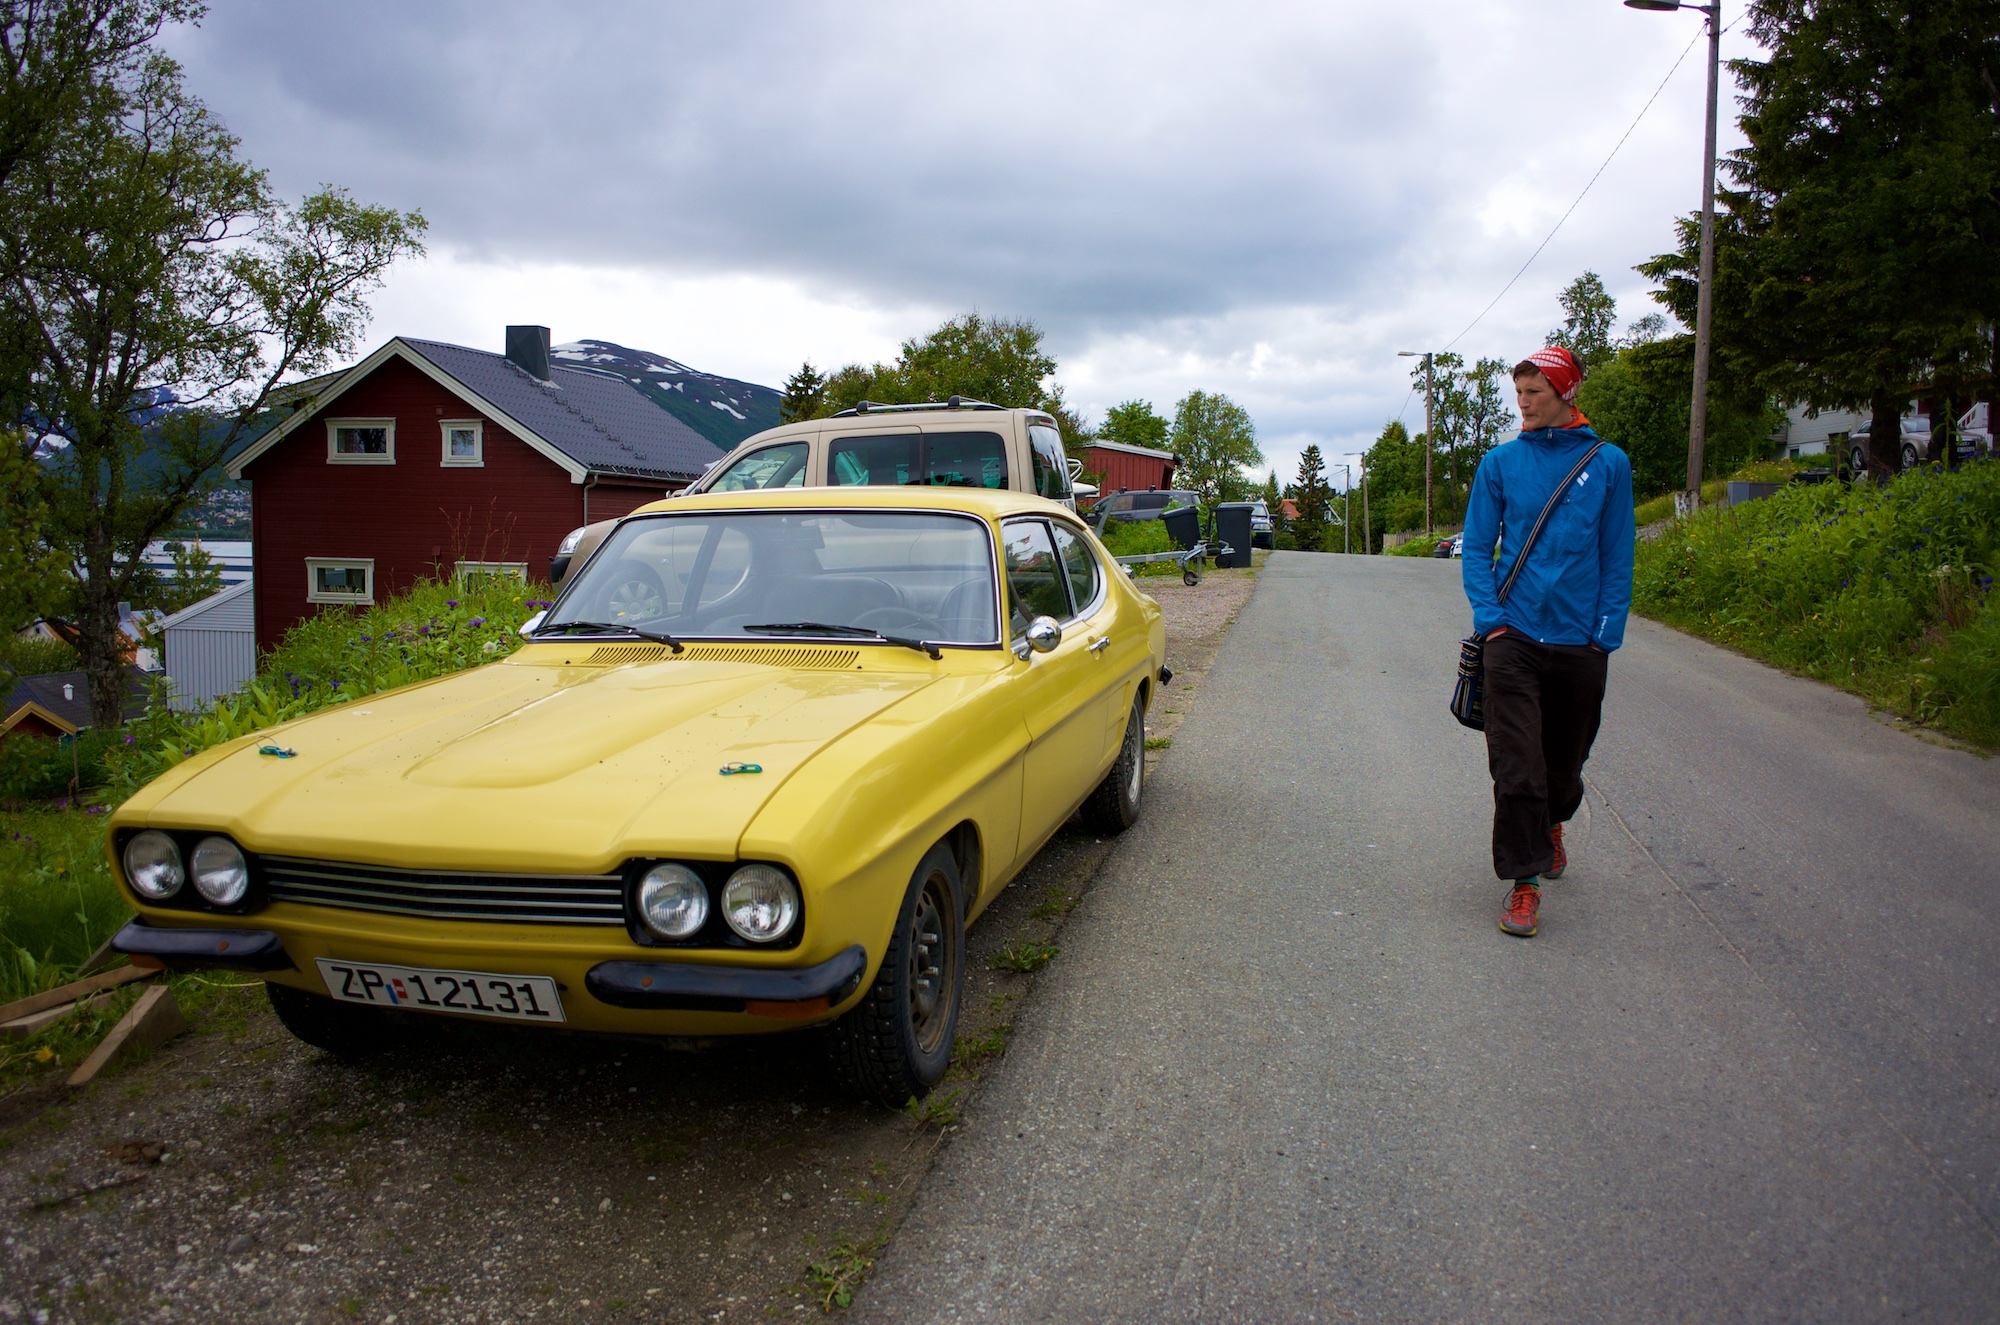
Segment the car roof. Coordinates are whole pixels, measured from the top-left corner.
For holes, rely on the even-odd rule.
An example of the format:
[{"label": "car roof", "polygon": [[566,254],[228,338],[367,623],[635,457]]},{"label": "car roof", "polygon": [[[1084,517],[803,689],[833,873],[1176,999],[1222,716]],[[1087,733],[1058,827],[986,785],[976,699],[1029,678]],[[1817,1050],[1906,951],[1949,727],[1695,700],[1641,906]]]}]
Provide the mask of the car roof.
[{"label": "car roof", "polygon": [[678,513],[699,510],[893,509],[959,511],[992,520],[1018,514],[1060,514],[1074,521],[1078,517],[1064,505],[1032,494],[1016,491],[937,486],[838,486],[706,493],[655,502],[639,508],[631,514]]}]

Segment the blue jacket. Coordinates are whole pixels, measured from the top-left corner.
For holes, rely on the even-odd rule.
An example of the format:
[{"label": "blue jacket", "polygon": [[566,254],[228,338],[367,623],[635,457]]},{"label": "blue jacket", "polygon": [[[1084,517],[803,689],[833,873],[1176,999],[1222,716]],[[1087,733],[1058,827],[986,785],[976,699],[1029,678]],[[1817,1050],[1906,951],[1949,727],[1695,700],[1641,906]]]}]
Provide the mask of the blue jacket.
[{"label": "blue jacket", "polygon": [[1607,443],[1551,513],[1504,605],[1497,600],[1498,588],[1512,570],[1514,551],[1532,527],[1555,487],[1599,437],[1589,426],[1528,431],[1488,452],[1478,467],[1470,493],[1463,542],[1463,584],[1472,607],[1474,630],[1482,635],[1504,624],[1545,644],[1594,645],[1610,653],[1621,645],[1632,596],[1635,526],[1630,461],[1620,449]]}]

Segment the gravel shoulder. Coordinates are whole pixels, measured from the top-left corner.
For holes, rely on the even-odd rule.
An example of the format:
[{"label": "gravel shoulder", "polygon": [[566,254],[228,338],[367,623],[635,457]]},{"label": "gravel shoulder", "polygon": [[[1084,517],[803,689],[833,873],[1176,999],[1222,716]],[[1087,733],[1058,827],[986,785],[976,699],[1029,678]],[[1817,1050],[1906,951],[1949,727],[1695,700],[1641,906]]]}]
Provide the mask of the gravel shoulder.
[{"label": "gravel shoulder", "polygon": [[[218,996],[190,1014],[191,1032],[71,1096],[58,1085],[61,1062],[0,1105],[0,1321],[480,1321],[609,1319],[679,1322],[803,1318],[841,1307],[889,1240],[988,1067],[1005,1054],[1016,1018],[1058,949],[1063,926],[1113,848],[1072,826],[1060,832],[969,932],[968,1000],[952,1077],[913,1115],[854,1102],[833,1087],[812,1033],[698,1045],[531,1033],[458,1023],[426,1024],[369,1062],[345,1063],[293,1040],[274,1019],[258,984],[218,974]],[[1156,704],[1148,734],[1168,741],[1200,691],[1215,652],[1255,585],[1254,571],[1210,572],[1195,589],[1167,580],[1141,582],[1166,610],[1174,681]]]}]

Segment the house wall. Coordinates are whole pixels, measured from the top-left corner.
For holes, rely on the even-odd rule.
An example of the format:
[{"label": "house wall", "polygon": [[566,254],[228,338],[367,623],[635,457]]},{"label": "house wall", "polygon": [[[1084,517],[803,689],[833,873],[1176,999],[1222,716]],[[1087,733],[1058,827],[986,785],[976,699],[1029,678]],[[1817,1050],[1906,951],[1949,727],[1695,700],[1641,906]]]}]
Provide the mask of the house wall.
[{"label": "house wall", "polygon": [[[258,650],[269,649],[295,624],[322,609],[307,597],[308,558],[373,558],[375,602],[406,590],[420,577],[451,574],[459,560],[524,563],[535,580],[545,579],[549,560],[562,537],[583,522],[583,491],[567,472],[410,364],[394,357],[244,468],[251,483],[256,639]],[[329,463],[325,421],[330,418],[394,418],[394,464]],[[442,420],[482,418],[482,467],[443,466]],[[657,498],[666,490],[605,484],[592,489],[592,519]]]},{"label": "house wall", "polygon": [[257,654],[252,595],[255,587],[232,595],[228,589],[175,615],[164,628],[165,665],[173,687],[169,706],[185,711],[237,690],[255,676]]},{"label": "house wall", "polygon": [[1137,490],[1171,487],[1174,466],[1171,459],[1159,459],[1098,447],[1089,447],[1087,453],[1086,468],[1091,471],[1101,471],[1104,476],[1098,483],[1101,496],[1108,496],[1122,489]]}]

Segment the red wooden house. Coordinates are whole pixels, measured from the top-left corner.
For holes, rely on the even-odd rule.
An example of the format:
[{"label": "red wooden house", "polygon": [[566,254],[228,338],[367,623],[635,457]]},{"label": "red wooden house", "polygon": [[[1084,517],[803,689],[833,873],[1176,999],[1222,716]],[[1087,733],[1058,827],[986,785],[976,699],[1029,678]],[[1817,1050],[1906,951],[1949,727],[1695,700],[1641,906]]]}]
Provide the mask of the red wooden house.
[{"label": "red wooden house", "polygon": [[626,513],[692,481],[724,452],[619,378],[585,368],[551,365],[547,327],[507,327],[506,354],[398,337],[298,401],[293,414],[236,457],[228,473],[251,482],[255,626],[259,650],[270,648],[293,625],[328,604],[370,604],[406,589],[420,577],[479,571],[542,576],[563,535],[580,525]]},{"label": "red wooden house", "polygon": [[1169,452],[1099,439],[1089,441],[1085,466],[1086,473],[1102,473],[1098,485],[1101,494],[1108,495],[1116,492],[1171,488],[1178,457]]}]

